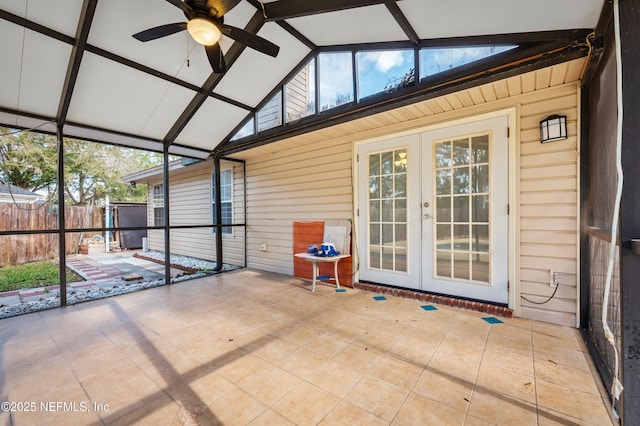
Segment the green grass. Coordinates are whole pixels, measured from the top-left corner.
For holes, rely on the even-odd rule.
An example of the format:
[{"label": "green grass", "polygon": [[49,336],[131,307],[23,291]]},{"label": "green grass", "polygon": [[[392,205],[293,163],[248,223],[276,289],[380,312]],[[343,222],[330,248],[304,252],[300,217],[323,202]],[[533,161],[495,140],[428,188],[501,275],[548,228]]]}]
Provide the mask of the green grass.
[{"label": "green grass", "polygon": [[[59,284],[59,263],[52,261],[40,261],[17,266],[7,266],[0,268],[0,292],[15,290],[19,289],[34,288]],[[83,278],[67,268],[67,282],[74,282],[83,281]]]}]

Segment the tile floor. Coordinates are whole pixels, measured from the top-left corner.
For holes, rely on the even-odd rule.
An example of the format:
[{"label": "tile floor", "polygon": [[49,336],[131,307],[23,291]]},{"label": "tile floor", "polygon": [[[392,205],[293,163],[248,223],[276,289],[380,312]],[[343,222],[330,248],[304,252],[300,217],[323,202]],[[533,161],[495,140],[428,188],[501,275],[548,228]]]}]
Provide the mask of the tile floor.
[{"label": "tile floor", "polygon": [[351,289],[339,294],[330,286],[321,285],[311,294],[309,281],[260,271],[242,270],[53,310],[0,320],[0,401],[9,401],[12,412],[0,412],[0,425],[67,424],[122,424],[185,425],[197,424],[258,425],[378,425],[496,425],[612,424],[575,330],[528,320],[503,318],[504,324],[488,324],[482,314],[439,306],[434,310],[423,310],[419,301],[390,297],[376,302],[373,294]]}]

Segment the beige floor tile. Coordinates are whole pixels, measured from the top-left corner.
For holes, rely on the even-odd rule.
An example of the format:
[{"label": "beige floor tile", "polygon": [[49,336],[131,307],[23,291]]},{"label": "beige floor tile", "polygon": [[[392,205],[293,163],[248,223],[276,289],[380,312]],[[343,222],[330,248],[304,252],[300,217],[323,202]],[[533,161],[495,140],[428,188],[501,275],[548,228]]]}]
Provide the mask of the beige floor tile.
[{"label": "beige floor tile", "polygon": [[292,326],[279,336],[281,339],[299,346],[304,346],[312,340],[318,335],[318,332],[314,330],[307,327],[301,326]]},{"label": "beige floor tile", "polygon": [[421,344],[416,344],[403,339],[400,339],[389,351],[386,355],[392,357],[409,362],[419,367],[425,367],[432,356],[435,352],[435,349]]},{"label": "beige floor tile", "polygon": [[519,399],[525,401],[536,404],[536,388],[533,374],[525,375],[500,368],[495,366],[485,364],[481,365],[476,383],[476,389],[482,388],[499,395],[505,395],[515,399]]},{"label": "beige floor tile", "polygon": [[353,369],[360,371],[365,372],[372,368],[381,358],[383,356],[381,352],[370,350],[368,346],[362,346],[359,344],[350,344],[341,351],[332,357],[331,359],[346,368]]},{"label": "beige floor tile", "polygon": [[332,357],[349,345],[349,342],[336,338],[327,333],[328,334],[320,334],[304,346],[305,348],[319,356],[328,359]]},{"label": "beige floor tile", "polygon": [[326,361],[325,357],[318,355],[311,351],[305,348],[299,348],[275,363],[276,365],[294,375],[302,378],[306,377],[318,368]]},{"label": "beige floor tile", "polygon": [[246,380],[253,375],[270,364],[266,361],[252,354],[247,353],[240,356],[235,356],[227,360],[221,360],[220,364],[216,364],[214,371],[236,385]]},{"label": "beige floor tile", "polygon": [[273,410],[271,409],[267,409],[250,422],[248,425],[255,426],[272,426],[276,425],[281,426],[295,426],[294,424]]},{"label": "beige floor tile", "polygon": [[209,409],[215,418],[214,422],[207,422],[210,424],[217,424],[242,425],[247,424],[268,408],[240,388],[236,388],[208,405]]},{"label": "beige floor tile", "polygon": [[291,374],[276,366],[269,366],[252,376],[246,381],[240,384],[240,387],[256,399],[266,405],[269,406],[288,392],[301,382],[301,379]]},{"label": "beige floor tile", "polygon": [[446,405],[416,393],[411,392],[393,420],[393,425],[463,425],[465,420],[465,412],[454,409]]},{"label": "beige floor tile", "polygon": [[537,403],[541,410],[547,408],[579,419],[597,424],[605,425],[610,423],[610,419],[600,395],[596,395],[573,390],[567,387],[547,382],[543,380],[537,380]]},{"label": "beige floor tile", "polygon": [[346,400],[362,408],[387,421],[391,421],[408,395],[409,391],[380,379],[366,374],[345,397]]},{"label": "beige floor tile", "polygon": [[421,374],[412,391],[449,406],[458,411],[466,411],[468,407],[472,391],[473,384],[450,375],[445,372],[434,371],[428,368]]},{"label": "beige floor tile", "polygon": [[408,390],[412,389],[417,380],[421,375],[424,368],[389,356],[383,356],[378,362],[369,372],[371,375]]},{"label": "beige floor tile", "polygon": [[181,386],[166,388],[163,390],[166,392],[184,408],[190,409],[205,406],[234,389],[236,386],[215,372],[209,372],[196,379],[189,382]]},{"label": "beige floor tile", "polygon": [[341,400],[336,396],[308,382],[303,381],[297,386],[282,398],[277,401],[271,408],[284,417],[295,424],[300,425],[315,425]]},{"label": "beige floor tile", "polygon": [[111,412],[106,416],[102,417],[105,423],[115,425],[143,425],[167,423],[172,422],[178,418],[181,408],[178,404],[166,395],[162,395],[157,398],[134,409],[121,416],[117,417],[118,412],[113,413]]},{"label": "beige floor tile", "polygon": [[536,380],[541,380],[570,388],[570,389],[592,394],[599,395],[599,390],[593,377],[590,370],[582,369],[578,369],[568,366],[558,364],[548,360],[535,360],[535,374]]},{"label": "beige floor tile", "polygon": [[568,349],[561,347],[556,347],[546,346],[544,347],[538,347],[534,348],[534,359],[537,361],[545,360],[549,362],[557,364],[587,371],[591,371],[585,357],[589,356],[580,350],[574,349]]},{"label": "beige floor tile", "polygon": [[373,426],[377,425],[381,426],[390,424],[388,422],[357,406],[343,399],[318,425],[325,426],[341,425],[348,426]]},{"label": "beige floor tile", "polygon": [[530,335],[526,333],[516,336],[504,334],[501,334],[498,327],[491,329],[487,341],[486,348],[492,350],[502,350],[515,353],[526,356],[531,357],[533,352],[533,348]]},{"label": "beige floor tile", "polygon": [[392,336],[374,331],[367,331],[354,342],[363,347],[368,351],[382,355],[389,351],[400,339],[396,336]]},{"label": "beige floor tile", "polygon": [[481,366],[488,365],[524,375],[534,375],[534,367],[533,358],[503,350],[491,348],[493,349],[486,349],[482,357]]},{"label": "beige floor tile", "polygon": [[537,425],[537,415],[535,405],[524,401],[515,399],[502,395],[498,395],[484,389],[474,389],[469,406],[468,415],[475,417],[496,425]]},{"label": "beige floor tile", "polygon": [[607,426],[620,425],[619,421],[603,423],[597,423],[598,419],[594,419],[592,421],[581,419],[543,407],[538,407],[538,426],[568,426],[566,425],[574,426]]},{"label": "beige floor tile", "polygon": [[342,397],[348,393],[364,375],[363,371],[352,368],[347,364],[340,363],[334,360],[329,360],[323,364],[306,378],[306,380],[325,390],[338,396]]},{"label": "beige floor tile", "polygon": [[437,350],[430,360],[427,367],[434,371],[450,375],[468,383],[474,383],[477,376],[479,367],[482,357],[482,353],[475,349],[467,352],[462,352],[443,350]]}]

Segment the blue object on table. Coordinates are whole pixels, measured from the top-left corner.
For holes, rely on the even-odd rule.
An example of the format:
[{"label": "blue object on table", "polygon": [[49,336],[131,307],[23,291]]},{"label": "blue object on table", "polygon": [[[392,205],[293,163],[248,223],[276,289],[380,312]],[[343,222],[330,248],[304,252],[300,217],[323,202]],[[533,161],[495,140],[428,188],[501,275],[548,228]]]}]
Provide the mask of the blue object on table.
[{"label": "blue object on table", "polygon": [[310,245],[309,245],[307,249],[307,253],[312,254],[317,254],[318,252],[318,246],[314,244]]}]

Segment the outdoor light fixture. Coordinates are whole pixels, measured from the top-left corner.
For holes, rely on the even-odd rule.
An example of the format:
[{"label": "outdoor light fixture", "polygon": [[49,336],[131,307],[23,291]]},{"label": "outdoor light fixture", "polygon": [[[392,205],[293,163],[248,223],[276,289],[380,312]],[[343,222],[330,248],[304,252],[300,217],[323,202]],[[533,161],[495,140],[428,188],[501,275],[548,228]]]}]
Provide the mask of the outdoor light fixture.
[{"label": "outdoor light fixture", "polygon": [[201,18],[193,18],[187,24],[187,30],[189,33],[197,43],[207,46],[211,46],[218,42],[221,36],[221,33],[214,23],[208,20]]},{"label": "outdoor light fixture", "polygon": [[540,133],[541,143],[544,143],[558,140],[567,139],[567,127],[566,116],[554,115],[548,117],[544,120],[540,122]]}]

